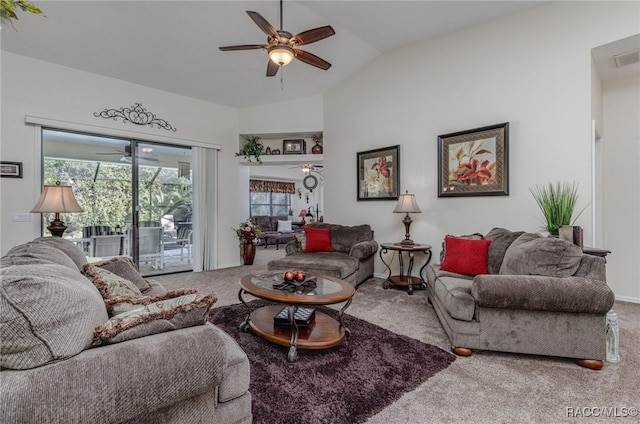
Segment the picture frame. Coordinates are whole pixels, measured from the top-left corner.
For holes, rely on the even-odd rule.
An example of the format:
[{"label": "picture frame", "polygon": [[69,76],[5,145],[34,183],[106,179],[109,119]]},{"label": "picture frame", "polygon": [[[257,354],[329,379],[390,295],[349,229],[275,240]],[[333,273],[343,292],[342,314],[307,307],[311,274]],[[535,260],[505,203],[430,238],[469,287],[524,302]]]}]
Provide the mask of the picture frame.
[{"label": "picture frame", "polygon": [[283,154],[306,154],[306,143],[304,139],[297,139],[293,140],[283,140]]},{"label": "picture frame", "polygon": [[357,152],[357,201],[376,200],[397,200],[399,196],[400,178],[400,158],[399,145],[386,147],[372,150]]},{"label": "picture frame", "polygon": [[23,162],[16,162],[0,161],[0,177],[5,178],[23,178]]},{"label": "picture frame", "polygon": [[509,122],[497,124],[438,136],[438,197],[487,196],[507,196],[509,192],[509,159],[508,155],[509,135]]}]

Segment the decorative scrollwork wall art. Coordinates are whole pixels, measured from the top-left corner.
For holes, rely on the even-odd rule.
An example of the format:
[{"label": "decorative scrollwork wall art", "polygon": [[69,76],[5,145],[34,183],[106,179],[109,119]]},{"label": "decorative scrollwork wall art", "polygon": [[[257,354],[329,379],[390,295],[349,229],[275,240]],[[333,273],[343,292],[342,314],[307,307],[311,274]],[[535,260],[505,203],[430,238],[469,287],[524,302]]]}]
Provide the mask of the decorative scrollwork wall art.
[{"label": "decorative scrollwork wall art", "polygon": [[124,107],[119,109],[106,109],[101,112],[97,112],[93,113],[93,116],[116,120],[120,117],[125,123],[130,122],[137,125],[148,125],[152,127],[155,125],[159,128],[175,132],[178,130],[166,121],[166,120],[159,118],[154,114],[148,111],[139,103],[135,103],[135,105],[130,107]]}]

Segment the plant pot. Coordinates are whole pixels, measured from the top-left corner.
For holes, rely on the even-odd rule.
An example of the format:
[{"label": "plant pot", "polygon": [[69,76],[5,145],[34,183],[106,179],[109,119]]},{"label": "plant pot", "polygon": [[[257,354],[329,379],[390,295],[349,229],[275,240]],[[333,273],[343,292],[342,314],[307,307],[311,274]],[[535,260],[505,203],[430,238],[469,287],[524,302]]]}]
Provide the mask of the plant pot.
[{"label": "plant pot", "polygon": [[242,256],[244,265],[252,265],[254,261],[256,251],[256,247],[255,244],[251,243],[245,243],[243,246],[243,251]]}]

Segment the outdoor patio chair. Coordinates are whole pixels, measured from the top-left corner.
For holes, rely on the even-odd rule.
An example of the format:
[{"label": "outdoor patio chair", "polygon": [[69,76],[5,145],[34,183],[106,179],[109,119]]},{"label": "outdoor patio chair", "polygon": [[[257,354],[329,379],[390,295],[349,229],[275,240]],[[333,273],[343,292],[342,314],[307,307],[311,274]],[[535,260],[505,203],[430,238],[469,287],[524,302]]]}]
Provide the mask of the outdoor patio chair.
[{"label": "outdoor patio chair", "polygon": [[163,269],[164,265],[164,258],[163,227],[140,227],[138,230],[139,256],[139,263],[153,263],[152,267],[155,270]]},{"label": "outdoor patio chair", "polygon": [[186,248],[187,254],[187,259],[189,264],[191,261],[191,246],[193,242],[192,238],[193,234],[192,229],[186,227],[182,227],[177,230],[177,236],[175,239],[171,238],[165,240],[164,245],[164,251],[170,250],[173,248],[180,248],[180,258],[182,262],[184,259],[184,252]]},{"label": "outdoor patio chair", "polygon": [[107,235],[112,234],[112,230],[110,226],[102,225],[94,225],[92,226],[87,226],[83,227],[83,236],[82,249],[85,254],[89,256],[93,256],[91,250],[91,236]]},{"label": "outdoor patio chair", "polygon": [[91,236],[90,249],[90,256],[104,258],[108,257],[119,256],[123,254],[122,247],[123,249],[123,235],[120,234],[116,235],[97,235]]}]

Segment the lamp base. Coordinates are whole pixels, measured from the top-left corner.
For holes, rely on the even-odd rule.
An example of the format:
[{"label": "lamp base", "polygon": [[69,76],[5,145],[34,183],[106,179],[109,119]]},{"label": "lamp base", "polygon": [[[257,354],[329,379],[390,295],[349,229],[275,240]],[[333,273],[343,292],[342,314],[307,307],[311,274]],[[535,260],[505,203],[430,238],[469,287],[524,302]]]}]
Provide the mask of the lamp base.
[{"label": "lamp base", "polygon": [[412,246],[416,244],[413,240],[409,239],[405,239],[400,242],[394,244],[396,245],[407,246]]},{"label": "lamp base", "polygon": [[64,223],[64,222],[58,219],[54,219],[47,228],[54,237],[62,237],[67,227]]}]

